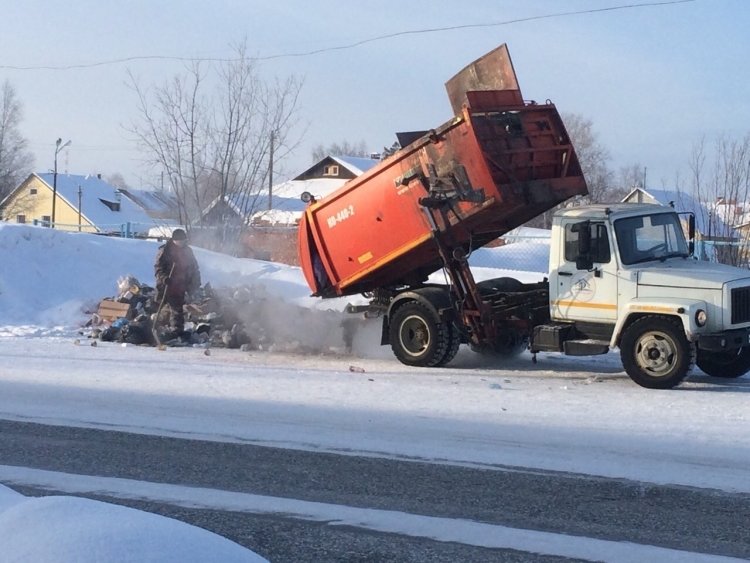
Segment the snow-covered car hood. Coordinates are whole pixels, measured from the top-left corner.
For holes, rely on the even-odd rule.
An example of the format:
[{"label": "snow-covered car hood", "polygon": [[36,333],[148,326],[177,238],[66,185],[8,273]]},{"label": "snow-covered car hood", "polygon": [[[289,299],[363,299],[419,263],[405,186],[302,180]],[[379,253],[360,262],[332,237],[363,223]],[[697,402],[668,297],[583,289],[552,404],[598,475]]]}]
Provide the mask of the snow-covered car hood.
[{"label": "snow-covered car hood", "polygon": [[732,266],[689,259],[673,258],[662,262],[651,262],[638,265],[638,284],[646,286],[662,286],[679,288],[710,289],[721,289],[725,283],[737,280],[746,279],[750,286],[750,271]]}]

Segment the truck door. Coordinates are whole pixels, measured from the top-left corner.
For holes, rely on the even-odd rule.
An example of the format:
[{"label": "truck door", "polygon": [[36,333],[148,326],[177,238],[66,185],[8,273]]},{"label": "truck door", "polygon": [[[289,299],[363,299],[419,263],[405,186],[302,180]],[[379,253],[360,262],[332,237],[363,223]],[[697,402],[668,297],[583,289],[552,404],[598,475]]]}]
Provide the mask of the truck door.
[{"label": "truck door", "polygon": [[556,270],[550,272],[550,285],[551,315],[554,320],[578,320],[607,323],[615,321],[617,316],[617,269],[606,224],[602,222],[588,221],[563,223],[562,236],[558,238],[556,243],[563,245],[558,254],[560,258]]}]

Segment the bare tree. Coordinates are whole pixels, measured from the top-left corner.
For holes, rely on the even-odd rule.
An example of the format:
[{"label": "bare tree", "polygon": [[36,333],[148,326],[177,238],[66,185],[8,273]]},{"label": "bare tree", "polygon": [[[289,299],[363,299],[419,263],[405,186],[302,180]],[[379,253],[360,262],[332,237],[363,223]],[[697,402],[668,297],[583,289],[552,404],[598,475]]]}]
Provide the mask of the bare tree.
[{"label": "bare tree", "polygon": [[621,189],[629,191],[635,188],[640,188],[647,189],[646,184],[646,167],[638,163],[634,163],[625,166],[621,166],[617,173],[615,184]]},{"label": "bare tree", "polygon": [[[587,183],[589,194],[575,199],[573,204],[616,201],[622,196],[611,188],[613,175],[607,164],[610,157],[609,152],[599,141],[594,131],[592,121],[579,114],[566,113],[561,116],[578,158],[582,171]],[[551,226],[552,216],[555,210],[572,204],[567,201],[528,222],[527,226],[546,228]]]},{"label": "bare tree", "polygon": [[11,192],[15,189],[30,172],[33,165],[33,155],[27,150],[28,142],[21,134],[19,128],[22,117],[22,106],[16,95],[14,87],[6,80],[2,87],[0,103],[0,202]]},{"label": "bare tree", "polygon": [[220,196],[232,195],[236,203],[243,210],[258,210],[260,201],[271,205],[270,191],[267,198],[265,187],[271,188],[273,172],[299,142],[290,136],[295,122],[298,97],[302,83],[293,77],[282,80],[277,79],[268,83],[260,80],[253,60],[247,56],[244,44],[236,47],[238,58],[223,65],[218,71],[224,87],[219,112],[215,115],[211,129],[211,171],[217,182]]},{"label": "bare tree", "polygon": [[577,154],[582,171],[588,186],[589,194],[584,200],[590,203],[612,201],[612,196],[608,193],[611,187],[613,175],[608,166],[610,155],[608,149],[600,143],[594,130],[592,121],[579,114],[565,113],[562,117],[566,128]]},{"label": "bare tree", "polygon": [[689,161],[691,176],[691,195],[701,205],[696,211],[698,224],[703,228],[701,235],[711,246],[709,256],[722,262],[737,265],[748,265],[748,254],[745,247],[746,240],[739,240],[738,233],[735,228],[748,221],[750,196],[750,134],[746,134],[743,138],[732,138],[726,135],[721,135],[714,141],[713,150],[709,155],[704,136],[693,145]]},{"label": "bare tree", "polygon": [[180,222],[187,225],[200,215],[208,196],[202,197],[206,170],[205,157],[209,125],[203,111],[207,104],[199,95],[204,77],[200,63],[193,63],[183,75],[174,77],[164,84],[150,91],[142,87],[130,73],[131,84],[137,95],[140,120],[129,130],[136,135],[148,164],[165,172],[168,183],[178,204]]},{"label": "bare tree", "polygon": [[339,143],[332,143],[328,145],[319,144],[313,148],[312,155],[313,163],[318,161],[329,155],[336,156],[345,156],[368,157],[372,151],[368,151],[364,140],[354,143],[345,140]]},{"label": "bare tree", "polygon": [[[140,118],[130,129],[136,136],[149,163],[165,173],[167,182],[178,203],[180,220],[189,227],[203,224],[203,211],[217,198],[230,198],[247,215],[257,208],[274,168],[298,143],[291,135],[296,116],[298,98],[302,83],[296,78],[266,82],[261,79],[253,61],[243,44],[234,48],[236,55],[233,59],[214,67],[208,67],[196,62],[166,83],[149,90],[141,86],[131,73],[130,82],[137,95]],[[220,238],[227,238],[225,229],[220,231]]]}]

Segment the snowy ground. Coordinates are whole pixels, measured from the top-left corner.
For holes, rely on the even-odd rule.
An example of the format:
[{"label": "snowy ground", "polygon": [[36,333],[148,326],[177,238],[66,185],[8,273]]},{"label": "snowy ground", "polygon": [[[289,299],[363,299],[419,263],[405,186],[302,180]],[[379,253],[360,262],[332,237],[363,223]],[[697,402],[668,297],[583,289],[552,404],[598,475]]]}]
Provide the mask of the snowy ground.
[{"label": "snowy ground", "polygon": [[[246,441],[283,447],[432,460],[441,463],[539,468],[750,493],[750,411],[746,408],[750,379],[717,381],[696,371],[682,386],[670,391],[645,390],[632,383],[622,370],[617,354],[585,359],[540,354],[536,365],[527,354],[499,367],[464,349],[448,368],[430,370],[402,366],[380,342],[377,322],[361,324],[351,356],[343,353],[339,312],[346,302],[311,299],[298,268],[234,258],[196,250],[204,280],[215,286],[248,284],[274,304],[262,321],[278,325],[276,352],[214,349],[207,355],[203,348],[159,349],[102,343],[95,347],[75,332],[99,299],[115,294],[117,278],[129,273],[150,284],[156,244],[0,224],[0,252],[5,259],[0,276],[0,414],[1,418],[228,441]],[[13,516],[12,491],[0,489],[0,536]],[[495,251],[511,271],[524,269],[513,257],[529,254],[511,246]],[[0,465],[0,483],[24,483],[17,470]],[[481,263],[478,278],[503,275]],[[539,279],[538,266],[533,272],[509,274],[526,279]],[[55,511],[62,526],[66,509],[58,504]]]}]

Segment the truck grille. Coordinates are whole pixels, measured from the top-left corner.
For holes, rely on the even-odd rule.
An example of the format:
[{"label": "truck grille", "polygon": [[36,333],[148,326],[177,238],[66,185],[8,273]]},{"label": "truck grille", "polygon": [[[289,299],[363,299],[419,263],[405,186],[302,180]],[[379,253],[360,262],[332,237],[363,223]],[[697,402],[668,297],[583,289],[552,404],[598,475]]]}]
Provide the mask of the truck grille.
[{"label": "truck grille", "polygon": [[739,288],[735,288],[731,290],[731,323],[734,324],[744,323],[750,321],[750,287],[743,287]]}]

